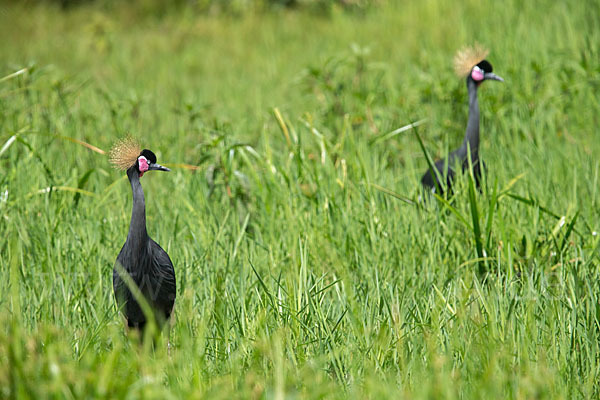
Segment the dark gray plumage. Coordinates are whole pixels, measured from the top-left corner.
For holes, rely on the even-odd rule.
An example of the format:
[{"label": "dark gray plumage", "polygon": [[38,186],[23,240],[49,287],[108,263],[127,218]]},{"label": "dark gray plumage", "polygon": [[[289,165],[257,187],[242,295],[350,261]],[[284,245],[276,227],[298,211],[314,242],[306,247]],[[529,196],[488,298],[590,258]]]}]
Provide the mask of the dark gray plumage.
[{"label": "dark gray plumage", "polygon": [[433,191],[436,191],[436,180],[441,191],[444,192],[444,186],[451,194],[452,190],[452,185],[455,175],[454,167],[457,163],[461,165],[463,172],[469,169],[469,162],[468,155],[470,150],[473,171],[476,185],[479,189],[481,176],[482,162],[479,157],[479,146],[480,138],[479,119],[480,119],[477,93],[479,85],[485,80],[492,80],[503,81],[503,79],[492,72],[492,66],[488,61],[484,60],[473,67],[472,72],[467,76],[466,81],[469,97],[469,114],[467,126],[464,139],[460,148],[450,153],[447,158],[447,162],[443,159],[437,161],[434,165],[435,169],[439,172],[440,178],[446,176],[446,184],[442,185],[437,176],[433,176],[431,169],[428,169],[422,178],[421,182],[424,187]]},{"label": "dark gray plumage", "polygon": [[[133,196],[132,215],[127,239],[117,258],[116,263],[121,265],[137,286],[152,309],[155,320],[159,327],[170,318],[174,306],[176,294],[176,283],[173,265],[167,253],[153,240],[148,236],[146,228],[145,201],[144,194],[139,178],[147,171],[153,170],[170,171],[156,163],[156,156],[150,150],[143,150],[135,164],[126,171],[131,185]],[[127,321],[129,327],[143,330],[147,322],[147,317],[120,275],[116,265],[113,271],[113,286],[117,303]]]}]

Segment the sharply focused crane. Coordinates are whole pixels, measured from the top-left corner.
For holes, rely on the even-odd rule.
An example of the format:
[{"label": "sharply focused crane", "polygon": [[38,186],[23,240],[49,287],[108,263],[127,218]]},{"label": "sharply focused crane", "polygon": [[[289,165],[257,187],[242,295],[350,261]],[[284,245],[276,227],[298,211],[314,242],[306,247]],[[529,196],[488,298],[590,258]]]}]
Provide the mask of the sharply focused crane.
[{"label": "sharply focused crane", "polygon": [[[169,318],[173,310],[176,294],[176,283],[173,265],[167,253],[153,240],[149,237],[146,228],[145,200],[140,178],[148,171],[169,171],[169,169],[158,164],[155,154],[151,151],[146,149],[141,151],[137,143],[131,139],[124,139],[116,144],[111,151],[110,158],[111,163],[117,168],[127,172],[133,195],[132,214],[127,238],[117,258],[113,273],[113,286],[117,303],[127,321],[128,327],[143,331],[149,318],[153,318],[158,327],[162,326]],[[151,315],[147,315],[137,300],[139,295],[143,296],[151,311]],[[138,290],[131,290],[132,284],[136,286]]]},{"label": "sharply focused crane", "polygon": [[[442,193],[445,187],[447,191],[451,192],[455,173],[454,168],[457,162],[462,166],[462,171],[469,170],[469,154],[476,184],[479,188],[482,167],[479,155],[480,130],[479,125],[479,108],[477,94],[479,86],[486,80],[504,81],[502,78],[492,72],[493,68],[490,62],[484,58],[488,55],[488,51],[479,47],[462,49],[456,55],[454,61],[456,73],[462,76],[466,76],[466,82],[469,98],[469,115],[464,139],[460,148],[450,153],[446,160],[442,159],[435,162],[434,167],[437,173],[429,169],[422,177],[421,182],[424,187],[434,192],[437,186]],[[442,185],[439,178],[446,177],[446,185]]]}]

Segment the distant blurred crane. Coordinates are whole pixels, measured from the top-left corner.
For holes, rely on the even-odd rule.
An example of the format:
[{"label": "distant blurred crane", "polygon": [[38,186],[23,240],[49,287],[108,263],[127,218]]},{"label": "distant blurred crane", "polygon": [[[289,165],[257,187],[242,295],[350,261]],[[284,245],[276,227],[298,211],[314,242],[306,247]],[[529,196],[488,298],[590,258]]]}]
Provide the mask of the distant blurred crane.
[{"label": "distant blurred crane", "polygon": [[[167,253],[153,240],[148,236],[146,228],[145,201],[140,179],[147,170],[169,171],[169,169],[158,164],[155,154],[151,151],[146,149],[140,151],[139,147],[133,139],[126,139],[117,143],[111,151],[110,158],[111,163],[117,168],[126,171],[131,185],[133,196],[132,214],[127,238],[117,258],[113,274],[113,286],[117,304],[126,318],[128,327],[143,331],[147,323],[147,318],[152,317],[159,328],[168,320],[173,310],[176,294],[176,283],[173,265]],[[130,289],[130,284],[135,284],[152,310],[152,315],[146,315]],[[127,279],[123,274],[127,274],[131,279]]]},{"label": "distant blurred crane", "polygon": [[[436,192],[436,185],[443,193],[444,187],[451,193],[455,173],[453,169],[457,162],[462,166],[462,171],[468,170],[469,166],[468,154],[470,153],[474,176],[477,187],[479,188],[482,167],[479,157],[479,110],[477,94],[479,85],[486,80],[504,81],[502,78],[492,72],[493,68],[489,61],[485,60],[488,51],[480,47],[462,49],[456,55],[454,61],[456,73],[462,76],[466,76],[466,81],[469,97],[469,116],[464,139],[460,148],[450,153],[446,160],[442,159],[435,162],[434,167],[437,173],[428,168],[421,180],[422,185],[433,192]],[[442,185],[438,178],[438,173],[440,179],[446,176],[446,185]]]}]

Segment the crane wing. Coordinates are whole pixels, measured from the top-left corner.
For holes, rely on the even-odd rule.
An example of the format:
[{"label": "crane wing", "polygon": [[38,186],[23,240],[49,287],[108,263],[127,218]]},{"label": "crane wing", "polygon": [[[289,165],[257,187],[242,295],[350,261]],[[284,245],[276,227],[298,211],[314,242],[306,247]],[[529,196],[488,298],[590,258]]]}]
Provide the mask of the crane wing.
[{"label": "crane wing", "polygon": [[176,295],[176,281],[174,269],[172,262],[169,256],[155,241],[151,239],[151,255],[153,262],[157,294],[155,294],[154,305],[164,313],[165,319],[169,318],[172,312],[174,306]]}]

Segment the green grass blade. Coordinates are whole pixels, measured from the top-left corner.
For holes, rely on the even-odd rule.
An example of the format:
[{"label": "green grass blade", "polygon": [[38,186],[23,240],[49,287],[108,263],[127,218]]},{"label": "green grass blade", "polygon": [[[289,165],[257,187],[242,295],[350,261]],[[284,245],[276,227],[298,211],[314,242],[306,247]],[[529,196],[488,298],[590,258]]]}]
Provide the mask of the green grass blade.
[{"label": "green grass blade", "polygon": [[[471,213],[474,240],[476,247],[478,258],[482,259],[486,257],[483,248],[482,237],[481,235],[479,211],[478,212],[476,193],[474,180],[472,174],[469,174],[469,180],[468,178],[469,188],[469,201]],[[479,262],[479,273],[481,277],[485,272],[485,266],[484,262]]]},{"label": "green grass blade", "polygon": [[434,181],[436,192],[438,194],[445,193],[445,184],[441,184],[444,186],[444,191],[442,191],[439,185],[442,180],[441,172],[435,168],[434,163],[426,149],[423,142],[418,133],[417,129],[413,129],[414,133],[427,162],[429,170],[432,176],[438,179],[433,179]]}]

